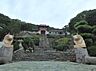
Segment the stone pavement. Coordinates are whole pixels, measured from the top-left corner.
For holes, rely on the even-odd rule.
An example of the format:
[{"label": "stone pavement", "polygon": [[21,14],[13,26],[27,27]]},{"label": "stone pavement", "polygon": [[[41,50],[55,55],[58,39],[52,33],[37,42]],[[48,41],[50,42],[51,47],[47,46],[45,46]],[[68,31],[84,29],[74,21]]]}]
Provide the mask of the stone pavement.
[{"label": "stone pavement", "polygon": [[22,61],[24,62],[20,61],[22,62],[17,62],[3,65],[0,65],[0,71],[96,71],[96,65],[87,65],[81,64],[70,62],[66,62],[52,61]]}]

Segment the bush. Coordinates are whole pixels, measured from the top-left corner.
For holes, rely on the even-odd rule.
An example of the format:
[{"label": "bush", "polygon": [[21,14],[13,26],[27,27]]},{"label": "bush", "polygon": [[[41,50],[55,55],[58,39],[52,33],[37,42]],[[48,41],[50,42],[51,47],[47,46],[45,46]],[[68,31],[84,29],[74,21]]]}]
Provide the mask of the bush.
[{"label": "bush", "polygon": [[93,44],[93,40],[91,39],[85,39],[85,42],[87,46],[91,46]]},{"label": "bush", "polygon": [[92,28],[93,30],[96,29],[96,25],[95,24]]},{"label": "bush", "polygon": [[57,38],[63,38],[65,36],[63,35],[52,35],[48,34],[47,37],[48,38],[52,38],[57,39],[55,38],[59,39]]},{"label": "bush", "polygon": [[91,33],[92,31],[92,27],[89,25],[80,25],[75,28],[81,33]]},{"label": "bush", "polygon": [[92,32],[95,36],[96,34],[96,28],[95,29],[94,28]]},{"label": "bush", "polygon": [[70,38],[61,38],[55,41],[59,44],[67,44],[69,39]]},{"label": "bush", "polygon": [[75,28],[80,25],[88,25],[87,21],[83,20],[78,22],[74,25]]},{"label": "bush", "polygon": [[40,36],[39,35],[35,35],[30,38],[33,40],[34,44],[38,46],[39,44],[39,40]]},{"label": "bush", "polygon": [[25,52],[27,50],[29,50],[31,53],[33,48],[34,51],[34,43],[32,39],[30,38],[32,37],[26,37],[25,39],[24,37],[22,44],[24,48]]},{"label": "bush", "polygon": [[53,48],[60,51],[66,51],[68,48],[68,46],[64,44],[59,44],[61,45],[54,46]]},{"label": "bush", "polygon": [[30,37],[26,37],[23,39],[24,43],[28,43],[33,41],[32,40]]},{"label": "bush", "polygon": [[65,37],[66,38],[62,38],[55,40],[53,47],[54,49],[62,51],[68,49],[68,44],[69,38]]},{"label": "bush", "polygon": [[93,28],[93,27],[88,24],[87,21],[83,20],[78,22],[74,25],[75,30],[76,30],[80,33],[91,33]]},{"label": "bush", "polygon": [[14,51],[18,50],[20,47],[19,48],[19,43],[20,42],[16,41],[13,43],[14,47]]},{"label": "bush", "polygon": [[88,47],[88,52],[90,56],[96,56],[96,45]]},{"label": "bush", "polygon": [[85,39],[92,38],[93,36],[93,34],[89,33],[81,33],[81,36]]},{"label": "bush", "polygon": [[48,34],[47,33],[47,38],[55,38],[56,36]]}]

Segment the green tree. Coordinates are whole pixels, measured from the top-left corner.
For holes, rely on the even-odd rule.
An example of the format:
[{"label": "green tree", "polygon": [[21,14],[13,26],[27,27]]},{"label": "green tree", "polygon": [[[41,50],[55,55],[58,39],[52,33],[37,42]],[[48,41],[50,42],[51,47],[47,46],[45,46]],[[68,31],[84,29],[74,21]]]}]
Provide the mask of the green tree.
[{"label": "green tree", "polygon": [[22,21],[15,19],[13,19],[9,25],[8,23],[8,28],[10,31],[10,33],[15,34],[20,32],[21,27],[20,22]]},{"label": "green tree", "polygon": [[88,25],[87,21],[83,20],[79,22],[77,22],[74,26],[74,27],[78,33],[91,33],[92,31],[92,27],[89,25]]}]

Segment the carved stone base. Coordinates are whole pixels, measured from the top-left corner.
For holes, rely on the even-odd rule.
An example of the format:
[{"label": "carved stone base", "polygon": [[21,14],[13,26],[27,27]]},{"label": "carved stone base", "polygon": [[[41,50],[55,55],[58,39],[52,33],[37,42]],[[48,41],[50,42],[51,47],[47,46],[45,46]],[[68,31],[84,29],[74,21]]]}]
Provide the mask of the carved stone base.
[{"label": "carved stone base", "polygon": [[13,54],[13,48],[12,47],[10,48],[11,47],[6,47],[2,46],[0,49],[0,64],[3,64],[11,62]]},{"label": "carved stone base", "polygon": [[76,60],[76,62],[80,63],[84,63],[85,61],[85,57],[89,57],[88,53],[86,48],[75,48]]}]

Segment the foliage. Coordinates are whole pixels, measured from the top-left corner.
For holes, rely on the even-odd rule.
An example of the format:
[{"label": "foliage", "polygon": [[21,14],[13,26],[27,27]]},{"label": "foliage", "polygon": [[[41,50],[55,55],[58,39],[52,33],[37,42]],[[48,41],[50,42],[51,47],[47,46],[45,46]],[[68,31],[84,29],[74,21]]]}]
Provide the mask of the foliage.
[{"label": "foliage", "polygon": [[29,37],[25,37],[23,40],[22,46],[23,45],[25,51],[28,50],[29,50],[31,53],[33,48],[34,50],[34,44],[33,40]]},{"label": "foliage", "polygon": [[22,40],[26,43],[30,43],[33,42],[31,38],[30,37],[26,37]]},{"label": "foliage", "polygon": [[64,38],[60,38],[56,40],[55,40],[53,48],[57,50],[63,51],[64,50],[68,49],[68,45],[67,47],[69,39],[70,38],[65,37]]},{"label": "foliage", "polygon": [[96,34],[96,28],[95,29],[94,28],[92,32],[95,36]]},{"label": "foliage", "polygon": [[80,33],[90,33],[92,31],[92,27],[89,25],[88,24],[85,20],[82,20],[78,22],[74,25],[74,28]]},{"label": "foliage", "polygon": [[[10,32],[12,34],[17,35],[19,32],[24,31],[30,31],[37,30],[38,29],[38,25],[35,25],[31,23],[27,23],[18,19],[12,19],[7,16],[4,15],[0,13],[0,40],[2,40],[5,35]],[[50,27],[48,25],[48,29],[54,29],[56,28]]]},{"label": "foliage", "polygon": [[38,47],[39,43],[39,35],[34,35],[31,37],[26,37],[23,39],[23,43],[22,44],[25,50],[28,48],[30,48],[30,47],[34,49],[35,45],[37,45]]},{"label": "foliage", "polygon": [[16,19],[12,19],[10,23],[10,24],[7,25],[8,29],[10,33],[15,34],[20,32],[20,21]]},{"label": "foliage", "polygon": [[34,44],[38,46],[39,44],[39,40],[40,36],[38,35],[34,35],[30,38],[33,40]]},{"label": "foliage", "polygon": [[56,42],[59,44],[67,44],[69,39],[65,37],[63,38],[61,38],[55,41]]},{"label": "foliage", "polygon": [[55,49],[60,51],[64,51],[68,49],[68,46],[63,44],[59,44],[59,45],[52,47]]},{"label": "foliage", "polygon": [[87,21],[83,20],[80,21],[75,23],[77,24],[74,25],[75,28],[80,25],[88,25]]},{"label": "foliage", "polygon": [[30,23],[22,22],[21,23],[21,31],[31,31],[35,29],[38,29],[38,26]]},{"label": "foliage", "polygon": [[[91,10],[80,12],[82,13],[77,14],[77,16],[71,19],[69,24],[69,28],[72,30],[69,32],[74,33],[76,33],[78,31],[79,34],[82,35],[85,40],[85,41],[87,45],[87,47],[91,47],[87,49],[91,49],[89,51],[91,55],[96,55],[96,47],[94,45],[96,42],[96,9],[93,10]],[[82,22],[83,20],[83,24]]]},{"label": "foliage", "polygon": [[86,46],[88,47],[92,45],[93,44],[93,40],[89,38],[90,39],[85,39]]},{"label": "foliage", "polygon": [[78,15],[70,20],[69,27],[71,30],[70,32],[72,33],[75,32],[74,28],[75,30],[74,26],[76,23],[81,21],[84,20],[88,22],[88,25],[92,26],[96,25],[96,9],[92,10],[91,10],[80,12],[82,13],[76,14]]},{"label": "foliage", "polygon": [[90,56],[96,56],[96,43],[95,45],[88,47],[88,52]]},{"label": "foliage", "polygon": [[47,38],[52,38],[56,39],[63,38],[65,36],[63,35],[51,35],[49,34],[48,33]]},{"label": "foliage", "polygon": [[19,48],[19,43],[20,42],[16,41],[13,43],[14,47],[14,51],[18,50],[20,47]]},{"label": "foliage", "polygon": [[93,30],[96,29],[96,25],[95,24],[92,28]]},{"label": "foliage", "polygon": [[2,40],[5,35],[10,32],[10,33],[15,35],[16,34],[17,34],[21,31],[32,31],[32,29],[37,29],[38,27],[39,26],[29,23],[23,22],[20,20],[16,19],[12,19],[7,16],[6,16],[2,14],[0,14],[0,40]]},{"label": "foliage", "polygon": [[92,31],[92,27],[89,25],[79,25],[75,28],[77,29],[79,33],[91,33]]},{"label": "foliage", "polygon": [[81,35],[84,39],[91,38],[92,40],[93,34],[89,33],[81,33]]}]

